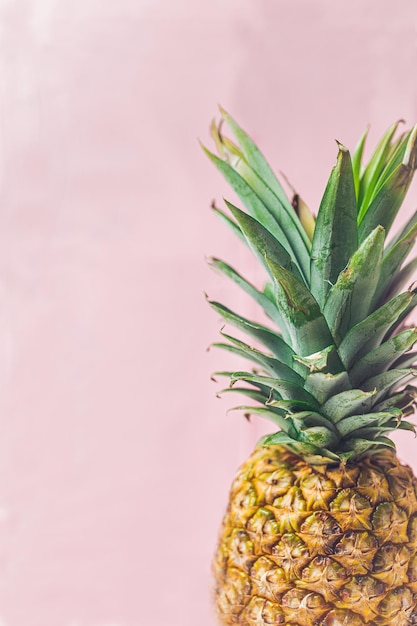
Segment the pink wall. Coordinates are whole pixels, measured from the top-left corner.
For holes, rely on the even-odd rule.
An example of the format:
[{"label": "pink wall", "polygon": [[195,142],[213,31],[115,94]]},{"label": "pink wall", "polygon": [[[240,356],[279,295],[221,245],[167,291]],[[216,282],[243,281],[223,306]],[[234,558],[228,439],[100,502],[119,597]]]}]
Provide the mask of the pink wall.
[{"label": "pink wall", "polygon": [[[208,124],[220,101],[251,131],[275,167],[283,169],[313,207],[317,203],[336,153],[333,137],[352,145],[369,121],[375,137],[396,118],[417,121],[416,44],[417,10],[415,0],[388,1],[214,0],[205,3],[188,0],[1,0],[0,9],[1,140],[0,145],[0,626],[214,626],[209,597],[209,564],[230,481],[237,465],[255,442],[262,426],[248,426],[240,416],[225,416],[227,401],[217,401],[209,373],[230,363],[221,353],[204,351],[221,326],[204,301],[203,291],[251,314],[251,304],[206,268],[204,255],[223,255],[256,279],[255,265],[207,209],[213,196],[220,198],[228,189],[199,150],[197,136],[208,142]],[[411,463],[415,457],[415,440],[400,444],[401,455]]]}]

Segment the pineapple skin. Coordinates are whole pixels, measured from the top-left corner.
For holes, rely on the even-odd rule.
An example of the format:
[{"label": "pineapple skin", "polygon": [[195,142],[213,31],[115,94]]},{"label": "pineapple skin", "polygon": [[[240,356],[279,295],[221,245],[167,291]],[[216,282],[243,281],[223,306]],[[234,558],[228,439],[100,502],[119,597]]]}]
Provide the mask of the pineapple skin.
[{"label": "pineapple skin", "polygon": [[406,626],[417,624],[417,481],[409,467],[402,464],[391,450],[377,452],[346,464],[313,466],[281,446],[259,446],[240,468],[231,488],[229,503],[223,522],[213,565],[216,603],[220,623],[224,626],[258,626],[271,625],[294,626],[361,626],[365,624],[379,626]]}]

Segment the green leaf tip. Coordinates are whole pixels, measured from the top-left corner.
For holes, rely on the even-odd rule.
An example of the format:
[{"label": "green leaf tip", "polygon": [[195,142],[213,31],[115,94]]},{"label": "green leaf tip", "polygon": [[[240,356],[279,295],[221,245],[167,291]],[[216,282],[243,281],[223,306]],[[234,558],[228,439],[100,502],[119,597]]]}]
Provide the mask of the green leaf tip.
[{"label": "green leaf tip", "polygon": [[311,292],[322,307],[331,285],[335,283],[339,274],[346,266],[358,246],[357,213],[356,196],[351,159],[348,151],[339,147],[337,161],[332,170],[318,211],[312,244],[311,259]]},{"label": "green leaf tip", "polygon": [[403,161],[403,165],[413,170],[417,169],[417,123],[412,129],[409,139],[407,143],[406,149]]}]

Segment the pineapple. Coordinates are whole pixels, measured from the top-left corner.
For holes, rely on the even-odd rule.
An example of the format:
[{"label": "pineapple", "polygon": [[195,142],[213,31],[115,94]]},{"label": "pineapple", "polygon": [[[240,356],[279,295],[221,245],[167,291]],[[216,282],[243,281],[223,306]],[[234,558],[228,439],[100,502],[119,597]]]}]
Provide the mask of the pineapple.
[{"label": "pineapple", "polygon": [[[222,625],[348,626],[417,624],[417,481],[409,467],[399,462],[389,433],[398,430],[416,431],[410,419],[417,399],[415,353],[411,350],[417,339],[417,328],[405,322],[417,304],[417,291],[411,281],[417,260],[406,261],[417,234],[417,212],[388,240],[388,234],[417,168],[417,127],[398,135],[398,122],[385,133],[366,165],[362,165],[366,131],[352,155],[341,143],[316,218],[297,194],[291,202],[255,144],[227,112],[221,109],[222,123],[211,127],[219,156],[203,148],[245,205],[247,213],[226,200],[228,212],[213,206],[215,212],[252,251],[266,271],[266,284],[259,289],[224,261],[213,257],[211,265],[241,287],[264,310],[265,323],[249,320],[219,302],[210,301],[212,308],[229,324],[252,338],[251,344],[222,330],[223,339],[215,345],[252,361],[247,371],[217,372],[231,381],[225,392],[237,392],[249,398],[251,404],[238,407],[248,415],[260,415],[273,422],[273,433],[263,437],[234,479],[213,565],[217,611]],[[222,122],[227,122],[238,143],[223,135]]]}]

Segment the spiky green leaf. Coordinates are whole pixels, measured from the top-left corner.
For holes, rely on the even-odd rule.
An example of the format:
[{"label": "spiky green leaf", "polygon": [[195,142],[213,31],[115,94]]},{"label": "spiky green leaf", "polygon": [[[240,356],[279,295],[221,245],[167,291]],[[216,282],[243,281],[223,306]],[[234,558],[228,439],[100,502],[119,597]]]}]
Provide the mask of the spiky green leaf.
[{"label": "spiky green leaf", "polygon": [[417,257],[403,267],[393,278],[388,286],[386,291],[383,295],[383,300],[386,301],[392,298],[406,288],[410,288],[410,284],[417,271]]},{"label": "spiky green leaf", "polygon": [[355,437],[346,440],[344,446],[350,453],[347,458],[349,458],[353,456],[357,457],[368,451],[372,448],[378,449],[387,447],[394,450],[396,449],[395,445],[393,441],[385,437],[377,437],[372,440]]},{"label": "spiky green leaf", "polygon": [[269,409],[261,407],[255,407],[243,405],[244,406],[240,406],[234,407],[228,410],[228,413],[232,411],[243,411],[247,415],[258,415],[271,421],[279,427],[281,431],[290,435],[295,433],[292,425],[290,421],[286,420],[284,416],[276,411]]},{"label": "spiky green leaf", "polygon": [[337,343],[341,342],[347,331],[361,321],[370,313],[381,269],[385,233],[383,227],[377,227],[353,254],[346,268],[340,273],[336,282],[331,288],[327,295],[323,311],[333,337]]},{"label": "spiky green leaf", "polygon": [[237,387],[235,386],[231,388],[229,387],[221,390],[216,394],[219,399],[222,395],[227,394],[233,393],[234,394],[238,393],[245,396],[264,405],[268,399],[268,395],[265,394],[258,390],[244,387]]},{"label": "spiky green leaf", "polygon": [[291,246],[287,237],[282,227],[277,221],[269,209],[250,186],[234,168],[228,163],[211,152],[203,146],[203,150],[217,168],[220,171],[242,201],[244,205],[252,216],[264,226],[274,237],[280,241],[287,251],[291,252]]},{"label": "spiky green leaf", "polygon": [[387,162],[377,181],[372,193],[371,201],[375,198],[380,189],[385,183],[396,168],[404,159],[408,143],[412,130],[403,133],[395,140],[391,144],[391,148],[387,157]]},{"label": "spiky green leaf", "polygon": [[211,207],[215,215],[220,218],[221,221],[226,224],[228,228],[232,231],[235,236],[239,239],[247,246],[248,243],[238,224],[234,221],[222,210],[216,206],[213,201]]},{"label": "spiky green leaf", "polygon": [[242,150],[242,154],[249,165],[258,176],[269,188],[276,196],[288,213],[292,210],[288,199],[282,186],[264,157],[255,143],[224,108],[220,107],[220,112],[237,139]]},{"label": "spiky green leaf", "polygon": [[370,378],[362,385],[363,391],[374,391],[373,400],[374,405],[378,404],[380,400],[384,399],[385,395],[391,395],[400,384],[402,385],[411,380],[417,376],[417,370],[410,368],[403,368],[386,371]]},{"label": "spiky green leaf", "polygon": [[294,425],[295,429],[299,432],[304,431],[309,428],[319,426],[324,428],[328,430],[336,436],[338,435],[337,431],[333,424],[325,417],[319,413],[314,411],[306,410],[307,411],[302,411],[292,414],[288,417]]},{"label": "spiky green leaf", "polygon": [[409,367],[414,366],[417,364],[417,353],[416,351],[412,351],[405,354],[399,358],[395,361],[392,367],[395,368],[405,368]]},{"label": "spiky green leaf", "polygon": [[386,334],[400,318],[401,314],[407,310],[413,298],[413,294],[409,292],[405,292],[395,297],[383,305],[375,311],[364,320],[353,327],[349,331],[345,336],[339,346],[339,354],[346,368],[350,369],[353,363],[376,347],[383,339]]},{"label": "spiky green leaf", "polygon": [[324,404],[330,397],[334,395],[350,389],[351,385],[348,373],[345,370],[336,374],[317,372],[308,375],[304,384],[305,389],[316,399],[319,404]]},{"label": "spiky green leaf", "polygon": [[285,342],[281,336],[270,329],[260,324],[248,320],[232,311],[220,303],[213,301],[208,302],[214,310],[221,315],[223,319],[259,341],[267,348],[283,363],[291,367],[294,353],[291,347]]},{"label": "spiky green leaf", "polygon": [[313,465],[325,465],[329,463],[329,459],[334,462],[340,461],[340,456],[329,450],[323,447],[299,441],[290,437],[285,433],[281,432],[278,432],[271,435],[263,437],[259,443],[264,446],[283,445],[298,455],[302,455],[307,463],[311,463]]},{"label": "spiky green leaf", "polygon": [[303,411],[307,411],[314,412],[315,408],[317,408],[317,405],[313,406],[310,404],[305,402],[294,400],[281,400],[267,399],[266,405],[278,408],[283,410],[287,413],[293,414],[294,413],[298,413]]},{"label": "spiky green leaf", "polygon": [[376,226],[382,225],[388,233],[407,192],[413,178],[414,172],[417,166],[417,124],[413,130],[409,138],[403,161],[396,168],[381,187],[360,221],[359,228],[359,240],[363,241]]},{"label": "spiky green leaf", "polygon": [[276,291],[276,301],[278,309],[285,320],[294,350],[299,356],[306,356],[324,349],[333,343],[329,329],[318,304],[308,289],[289,271],[277,263],[272,259],[267,257],[266,260],[269,266],[274,280]]},{"label": "spiky green leaf", "polygon": [[380,141],[373,153],[365,169],[360,181],[359,202],[360,207],[359,216],[359,221],[363,218],[369,206],[373,191],[377,183],[379,176],[387,162],[387,158],[389,154],[391,141],[397,129],[400,122],[397,122],[389,128]]},{"label": "spiky green leaf", "polygon": [[290,255],[280,241],[273,236],[263,225],[254,218],[239,209],[226,200],[226,204],[238,223],[247,240],[250,247],[261,263],[264,264],[269,273],[269,267],[265,260],[266,256],[290,271],[298,278],[302,281],[302,276],[297,266],[293,261]]},{"label": "spiky green leaf", "polygon": [[371,441],[382,435],[386,434],[391,433],[398,430],[403,430],[415,433],[416,431],[415,426],[409,422],[405,420],[398,421],[394,420],[388,422],[382,426],[373,426],[366,428],[367,427],[355,431],[354,435],[358,437],[365,438]]},{"label": "spiky green leaf", "polygon": [[392,337],[359,359],[352,368],[349,373],[352,384],[358,386],[371,375],[375,375],[389,368],[395,361],[412,347],[417,340],[417,329],[413,328],[404,331]]},{"label": "spiky green leaf", "polygon": [[362,158],[365,144],[369,130],[369,126],[360,138],[359,142],[352,155],[352,169],[354,181],[356,197],[358,201],[359,198],[359,194],[361,174],[362,162]]},{"label": "spiky green leaf", "polygon": [[258,364],[262,366],[269,375],[285,379],[296,383],[302,386],[303,382],[303,378],[299,375],[290,367],[276,358],[266,354],[229,335],[221,333],[232,345],[226,343],[218,342],[212,343],[213,347],[221,348]]},{"label": "spiky green leaf", "polygon": [[348,436],[364,427],[370,427],[375,425],[382,426],[394,418],[400,419],[402,414],[400,410],[394,410],[385,412],[366,413],[368,414],[353,415],[340,420],[337,424],[337,429],[341,437],[345,438]]},{"label": "spiky green leaf", "polygon": [[316,353],[302,357],[298,355],[294,354],[293,359],[301,364],[305,367],[308,372],[314,372],[321,371],[328,368],[329,363],[329,359],[330,355],[335,353],[335,346],[331,345]]},{"label": "spiky green leaf", "polygon": [[234,160],[234,167],[261,199],[287,234],[289,242],[296,258],[307,279],[309,275],[309,254],[311,243],[309,238],[281,185],[255,143],[228,113],[224,109],[220,108],[222,115],[231,129],[239,143],[241,150],[239,158]]},{"label": "spiky green leaf", "polygon": [[318,449],[332,449],[338,444],[339,439],[335,433],[323,426],[312,426],[312,427],[301,430],[298,437],[300,441],[314,446]]},{"label": "spiky green leaf", "polygon": [[374,410],[377,411],[384,411],[391,408],[399,408],[404,413],[409,414],[409,408],[412,413],[413,411],[417,396],[417,389],[411,385],[407,385],[404,390],[401,391],[390,396],[390,397],[375,405]]},{"label": "spiky green leaf", "polygon": [[332,171],[318,212],[314,234],[311,256],[311,290],[318,303],[323,307],[328,290],[336,281],[339,274],[346,266],[358,245],[356,196],[350,155],[347,149],[339,143],[339,152],[336,165]]},{"label": "spiky green leaf", "polygon": [[353,415],[359,411],[363,413],[370,411],[373,403],[376,390],[364,391],[361,389],[350,389],[331,396],[321,407],[321,412],[335,424],[345,417]]},{"label": "spiky green leaf", "polygon": [[393,245],[389,245],[384,256],[377,288],[375,294],[378,300],[387,291],[393,280],[397,283],[397,277],[399,270],[410,252],[414,246],[415,240],[417,236],[417,212],[407,225],[405,232],[400,232],[400,237]]},{"label": "spiky green leaf", "polygon": [[[259,380],[256,381],[252,380],[243,380],[252,386],[258,391],[267,399],[274,397],[281,398],[281,395],[277,392],[271,389],[271,387],[264,384]],[[230,371],[217,371],[212,374],[212,380],[216,382],[216,376],[220,376],[229,378],[230,382],[229,386],[231,390],[233,389],[237,380],[234,378],[237,373],[242,375],[242,372]],[[255,374],[247,372],[243,372],[243,374],[247,374],[248,376],[252,376]],[[260,376],[258,378],[260,379],[265,378]]]},{"label": "spiky green leaf", "polygon": [[231,385],[240,380],[255,384],[259,383],[264,386],[266,386],[273,390],[277,391],[284,400],[295,400],[308,403],[310,405],[318,409],[319,405],[312,395],[307,392],[303,387],[294,382],[286,380],[273,378],[245,372],[233,372],[231,376]]},{"label": "spiky green leaf", "polygon": [[209,260],[209,264],[211,268],[222,273],[230,279],[246,293],[263,309],[267,316],[275,322],[279,326],[282,320],[275,304],[261,292],[229,265],[223,261],[217,258],[211,257]]}]

